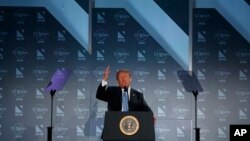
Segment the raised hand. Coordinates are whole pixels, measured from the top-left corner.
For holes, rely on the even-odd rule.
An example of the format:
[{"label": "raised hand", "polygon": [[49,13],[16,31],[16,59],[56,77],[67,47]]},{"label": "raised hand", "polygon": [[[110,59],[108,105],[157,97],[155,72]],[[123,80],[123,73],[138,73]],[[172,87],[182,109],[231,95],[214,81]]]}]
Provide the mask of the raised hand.
[{"label": "raised hand", "polygon": [[107,81],[110,73],[110,66],[108,65],[106,69],[104,71],[103,76],[103,80],[106,81]]}]

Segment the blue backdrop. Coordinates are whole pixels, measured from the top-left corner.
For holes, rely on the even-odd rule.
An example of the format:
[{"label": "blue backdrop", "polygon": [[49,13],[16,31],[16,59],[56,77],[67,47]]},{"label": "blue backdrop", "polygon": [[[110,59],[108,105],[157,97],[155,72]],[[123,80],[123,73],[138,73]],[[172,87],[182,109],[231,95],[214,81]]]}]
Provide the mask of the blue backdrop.
[{"label": "blue backdrop", "polygon": [[[87,140],[99,140],[103,127],[104,113],[107,109],[105,103],[95,98],[96,89],[102,78],[102,73],[108,64],[111,68],[111,77],[109,81],[109,85],[116,85],[115,76],[116,70],[120,68],[127,68],[131,70],[133,77],[133,87],[144,93],[145,99],[152,109],[157,119],[155,126],[156,140],[189,141],[194,140],[194,99],[192,94],[185,91],[176,73],[179,70],[184,69],[174,55],[166,50],[155,37],[151,34],[124,8],[93,8],[92,13],[90,41],[91,41],[91,51],[87,50],[43,7],[0,7],[0,113],[0,140],[7,140],[11,141],[18,140],[31,140],[38,141],[47,139],[47,128],[50,124],[50,95],[43,90],[58,67],[72,69],[72,73],[64,89],[56,93],[54,100],[53,140]],[[229,140],[229,124],[249,124],[249,68],[250,44],[214,9],[196,8],[193,12],[192,46],[193,69],[205,90],[198,97],[198,125],[201,129],[201,140]],[[173,14],[177,8],[167,7],[159,1],[155,1],[176,23],[183,32],[188,36],[188,6],[179,8],[180,13]],[[162,29],[169,28],[168,25],[160,25]],[[178,39],[179,34],[172,34],[173,37]],[[178,7],[178,3],[172,5]]]}]

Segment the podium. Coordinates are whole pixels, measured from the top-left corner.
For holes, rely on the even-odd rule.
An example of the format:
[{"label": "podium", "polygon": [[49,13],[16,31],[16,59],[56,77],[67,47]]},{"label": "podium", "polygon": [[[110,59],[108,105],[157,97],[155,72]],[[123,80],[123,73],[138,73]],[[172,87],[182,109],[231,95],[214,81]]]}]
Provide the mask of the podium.
[{"label": "podium", "polygon": [[127,112],[111,111],[107,111],[105,114],[104,126],[102,138],[103,138],[103,141],[155,141],[155,135],[153,119],[153,114],[150,112]]}]

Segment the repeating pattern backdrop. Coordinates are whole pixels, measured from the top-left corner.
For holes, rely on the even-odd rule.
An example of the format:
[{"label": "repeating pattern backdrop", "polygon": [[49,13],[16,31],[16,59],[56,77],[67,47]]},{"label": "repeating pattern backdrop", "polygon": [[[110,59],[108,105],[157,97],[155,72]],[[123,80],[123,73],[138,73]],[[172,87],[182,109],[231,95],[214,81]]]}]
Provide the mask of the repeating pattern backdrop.
[{"label": "repeating pattern backdrop", "polygon": [[202,134],[202,138],[212,140],[228,140],[229,134],[229,124],[249,124],[249,93],[250,95],[249,86],[249,69],[250,45],[227,21],[214,9],[194,9],[194,16],[193,21],[194,25],[193,34],[193,68],[205,90],[200,96],[199,102],[198,115],[199,123],[202,128],[201,130]]},{"label": "repeating pattern backdrop", "polygon": [[[155,40],[125,9],[119,8],[107,9],[94,7],[92,17],[92,49],[91,53],[83,48],[45,8],[17,7],[0,7],[0,117],[0,139],[12,141],[17,140],[33,140],[38,141],[47,139],[47,128],[50,124],[51,96],[44,89],[55,71],[59,68],[71,69],[72,73],[63,90],[56,93],[54,99],[53,126],[53,140],[99,140],[103,127],[104,113],[107,109],[106,103],[96,100],[95,95],[96,89],[102,78],[102,73],[107,65],[111,65],[111,76],[109,80],[109,85],[116,85],[115,73],[118,68],[127,68],[131,70],[133,77],[133,88],[143,92],[146,100],[152,109],[157,119],[155,126],[156,140],[189,141],[193,140],[194,106],[193,95],[186,92],[176,74],[178,70],[183,69]],[[201,129],[201,140],[229,140],[229,124],[249,124],[249,73],[250,44],[219,14],[213,9],[195,9],[193,21],[194,25],[193,32],[193,69],[205,90],[198,97],[198,125]],[[183,29],[187,31],[187,25],[183,25]]]},{"label": "repeating pattern backdrop", "polygon": [[[109,64],[111,68],[111,77],[109,81],[109,85],[116,85],[115,77],[116,70],[120,68],[128,68],[131,72],[133,76],[133,87],[143,92],[148,103],[153,110],[157,118],[157,122],[156,127],[158,139],[161,140],[172,139],[177,140],[176,136],[180,136],[180,139],[186,140],[186,138],[191,138],[191,120],[192,112],[191,105],[192,101],[190,96],[186,95],[184,90],[182,89],[181,84],[176,75],[176,70],[182,69],[163,48],[154,40],[150,34],[146,31],[123,9],[104,9],[98,8],[93,10],[92,34],[93,58],[96,61],[94,67],[95,72],[102,72]],[[101,117],[103,119],[103,114],[106,109],[102,108],[107,104],[98,101],[97,111],[102,112]],[[101,135],[102,124],[98,120],[96,134]],[[98,85],[102,78],[102,73],[97,73],[96,81]],[[94,100],[96,95],[92,95]]]}]

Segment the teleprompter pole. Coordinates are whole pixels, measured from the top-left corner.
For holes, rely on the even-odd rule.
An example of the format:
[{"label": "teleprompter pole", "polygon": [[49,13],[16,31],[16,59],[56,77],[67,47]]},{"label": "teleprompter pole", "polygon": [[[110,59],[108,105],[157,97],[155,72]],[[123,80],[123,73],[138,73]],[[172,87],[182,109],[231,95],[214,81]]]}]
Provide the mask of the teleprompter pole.
[{"label": "teleprompter pole", "polygon": [[193,94],[195,99],[195,129],[194,127],[195,131],[195,141],[200,141],[200,128],[197,127],[197,101],[198,91],[192,91]]},{"label": "teleprompter pole", "polygon": [[56,90],[52,90],[50,91],[51,97],[51,122],[49,127],[47,127],[48,131],[47,137],[47,141],[52,141],[52,136],[53,122],[53,97],[55,94]]}]

